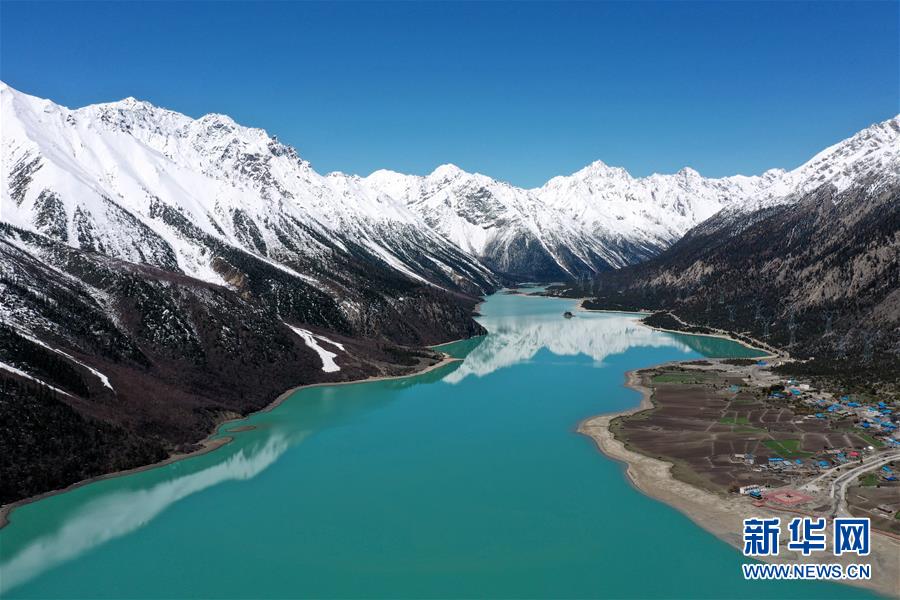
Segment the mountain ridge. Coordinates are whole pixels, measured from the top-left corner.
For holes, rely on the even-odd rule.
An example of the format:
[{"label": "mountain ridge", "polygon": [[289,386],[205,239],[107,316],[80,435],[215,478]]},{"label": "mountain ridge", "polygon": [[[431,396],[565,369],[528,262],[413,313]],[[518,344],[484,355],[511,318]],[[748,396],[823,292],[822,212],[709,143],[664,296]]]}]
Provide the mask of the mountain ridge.
[{"label": "mountain ridge", "polygon": [[[760,175],[705,178],[688,166],[673,174],[656,174],[635,178],[624,169],[596,161],[570,175],[554,177],[538,188],[524,189],[477,174],[470,174],[452,165],[443,165],[426,176],[405,175],[382,169],[365,178],[376,187],[401,198],[423,215],[436,230],[498,270],[529,277],[528,265],[538,265],[539,270],[550,271],[549,277],[570,278],[633,264],[649,258],[668,247],[690,229],[722,210],[748,211],[789,201],[793,197],[830,182],[841,192],[856,179],[875,173],[900,169],[900,115],[871,126],[817,153],[807,162],[793,170],[770,169]],[[532,258],[518,263],[513,248],[530,243],[545,255],[543,263]],[[529,218],[540,214],[541,225]]]},{"label": "mountain ridge", "polygon": [[759,339],[791,356],[783,368],[786,373],[819,376],[836,387],[876,394],[897,394],[900,369],[900,171],[891,171],[861,178],[842,190],[830,182],[781,202],[737,214],[723,211],[692,229],[672,247],[650,260],[572,286],[554,289],[552,294],[586,298],[585,308],[660,311],[650,318],[667,328],[685,329],[697,333],[726,331],[746,340]]},{"label": "mountain ridge", "polygon": [[[273,221],[285,210],[321,235],[347,229],[363,239],[368,249],[414,278],[422,274],[397,254],[383,231],[360,230],[359,223],[400,223],[428,237],[420,243],[469,256],[468,275],[482,266],[511,279],[570,279],[646,260],[672,244],[694,226],[723,209],[740,210],[772,205],[830,181],[840,190],[867,173],[898,168],[895,148],[900,144],[900,115],[873,125],[825,149],[794,170],[770,169],[760,175],[705,178],[688,166],[675,173],[633,177],[623,167],[612,167],[598,160],[569,175],[555,176],[539,187],[526,189],[477,173],[469,173],[450,163],[439,166],[426,176],[408,175],[382,168],[364,177],[336,172],[320,175],[291,148],[261,129],[240,126],[228,116],[212,112],[197,119],[132,98],[72,110],[16,92],[3,83],[3,96],[24,95],[47,111],[62,111],[75,127],[79,120],[93,121],[127,133],[180,168],[212,178],[214,185],[257,186],[257,196],[252,202],[239,198],[217,199],[215,205],[203,207],[183,202],[178,206],[209,234],[226,233],[251,250],[260,250],[254,225],[276,252],[285,252],[276,239],[287,233],[302,238],[315,256],[317,243],[294,226],[276,223],[267,231],[260,221]],[[197,276],[215,282],[216,275],[199,266],[197,252],[178,248]],[[237,232],[227,211],[248,211],[248,204],[256,210]],[[33,228],[34,216],[26,214],[16,225]],[[257,209],[267,202],[276,203],[277,212]],[[7,162],[23,157],[3,156]],[[107,173],[88,175],[98,180]]]},{"label": "mountain ridge", "polygon": [[15,460],[0,461],[0,504],[65,486],[86,477],[147,464],[175,452],[188,452],[222,421],[262,409],[287,390],[300,385],[409,374],[440,361],[441,355],[425,347],[485,333],[471,315],[479,297],[500,283],[488,269],[427,228],[415,214],[393,200],[362,191],[354,180],[317,175],[293,150],[259,130],[248,130],[221,116],[194,120],[138,101],[93,106],[73,111],[2,87],[2,195],[0,199],[0,411],[0,453]]}]

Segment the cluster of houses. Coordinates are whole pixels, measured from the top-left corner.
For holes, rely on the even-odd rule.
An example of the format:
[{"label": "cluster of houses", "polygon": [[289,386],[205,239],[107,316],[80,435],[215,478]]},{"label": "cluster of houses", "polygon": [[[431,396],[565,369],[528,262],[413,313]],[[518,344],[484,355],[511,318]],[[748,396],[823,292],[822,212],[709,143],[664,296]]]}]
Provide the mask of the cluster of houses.
[{"label": "cluster of houses", "polygon": [[732,462],[747,464],[753,471],[766,471],[780,473],[812,474],[830,469],[837,466],[851,462],[857,462],[861,460],[863,453],[871,452],[875,449],[870,447],[861,451],[850,449],[826,449],[814,457],[804,459],[798,458],[790,459],[777,456],[765,458],[756,456],[752,454],[735,454],[732,458]]},{"label": "cluster of houses", "polygon": [[[900,411],[882,401],[868,402],[846,395],[835,399],[829,394],[814,389],[808,384],[789,379],[768,394],[771,399],[788,399],[805,404],[813,410],[804,419],[843,420],[852,420],[858,429],[861,438],[872,443],[860,448],[845,448],[825,449],[812,456],[807,453],[796,452],[791,459],[778,456],[756,456],[752,454],[734,454],[730,461],[746,465],[753,471],[792,476],[808,476],[823,472],[847,463],[862,462],[865,456],[876,452],[875,446],[887,446],[900,447],[900,431],[898,427],[898,418]],[[737,488],[738,493],[760,500],[769,496],[768,486],[754,484]],[[897,482],[899,474],[886,464],[875,474],[882,482]],[[785,503],[792,503],[797,499],[789,498]],[[737,386],[732,386],[732,391],[737,391]]]},{"label": "cluster of houses", "polygon": [[792,397],[818,410],[812,417],[818,419],[843,418],[852,417],[861,431],[879,440],[887,446],[900,447],[900,429],[898,429],[898,416],[894,408],[881,401],[873,403],[864,403],[854,400],[848,395],[841,396],[835,400],[814,393],[809,384],[798,383],[794,380],[786,380],[783,391],[776,391],[770,394],[770,398],[781,399]]}]

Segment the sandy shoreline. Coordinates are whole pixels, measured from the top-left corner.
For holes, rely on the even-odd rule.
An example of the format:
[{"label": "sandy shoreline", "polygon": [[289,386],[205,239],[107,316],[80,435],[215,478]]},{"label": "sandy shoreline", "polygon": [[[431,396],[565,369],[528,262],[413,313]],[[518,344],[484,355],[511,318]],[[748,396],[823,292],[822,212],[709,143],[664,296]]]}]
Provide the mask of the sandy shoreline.
[{"label": "sandy shoreline", "polygon": [[[667,504],[684,514],[701,527],[737,549],[742,549],[742,522],[744,518],[781,516],[784,521],[785,513],[767,508],[754,506],[745,498],[723,496],[697,488],[675,478],[671,472],[672,464],[628,449],[609,429],[613,419],[652,408],[651,392],[638,371],[628,371],[625,385],[641,393],[641,401],[638,406],[624,411],[593,416],[580,422],[576,431],[591,438],[605,455],[625,464],[628,480],[641,492]],[[806,558],[800,562],[827,563],[867,563],[872,565],[872,579],[868,581],[841,582],[866,588],[891,597],[900,597],[900,541],[889,536],[872,533],[872,555],[863,558],[837,557],[824,553]],[[782,547],[779,556],[766,558],[767,562],[790,563],[803,557]]]},{"label": "sandy shoreline", "polygon": [[[169,465],[175,462],[209,453],[230,443],[234,438],[230,436],[216,437],[225,425],[245,419],[255,414],[271,411],[297,391],[304,389],[317,387],[350,385],[405,378],[421,375],[461,360],[442,353],[444,357],[439,362],[408,374],[392,376],[375,376],[357,380],[337,382],[326,382],[302,385],[291,388],[281,394],[268,405],[247,415],[225,420],[218,424],[208,436],[198,443],[200,447],[192,452],[173,454],[161,461],[125,470],[117,471],[96,476],[74,483],[64,488],[50,491],[14,502],[0,507],[0,530],[10,522],[10,515],[19,507],[56,495],[71,491],[94,482],[132,474]],[[225,433],[237,433],[254,428],[239,427]]]}]

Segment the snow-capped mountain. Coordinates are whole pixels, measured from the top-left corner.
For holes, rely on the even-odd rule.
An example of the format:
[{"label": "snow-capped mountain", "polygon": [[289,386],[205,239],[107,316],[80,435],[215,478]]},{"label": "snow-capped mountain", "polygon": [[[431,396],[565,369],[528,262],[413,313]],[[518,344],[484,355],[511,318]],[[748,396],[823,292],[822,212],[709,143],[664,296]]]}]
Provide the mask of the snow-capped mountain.
[{"label": "snow-capped mountain", "polygon": [[478,296],[495,288],[498,280],[490,270],[433,230],[405,204],[363,185],[357,177],[318,174],[292,150],[258,129],[245,128],[218,114],[195,119],[132,99],[73,110],[20,93],[0,83],[0,395],[5,421],[17,424],[4,432],[4,448],[20,458],[0,467],[0,504],[16,500],[101,474],[155,462],[176,451],[189,451],[221,421],[264,408],[283,392],[298,385],[410,373],[436,363],[442,356],[424,347],[484,333],[471,316]]},{"label": "snow-capped mountain", "polygon": [[[653,259],[605,274],[589,284],[555,288],[553,293],[577,297],[595,296],[585,304],[587,308],[668,311],[678,316],[683,323],[658,314],[654,325],[679,330],[685,322],[753,337],[789,351],[794,358],[804,358],[803,372],[826,377],[837,375],[849,381],[896,381],[900,368],[900,171],[854,177],[848,188],[838,191],[844,184],[820,186],[763,207],[739,213],[724,210],[694,228],[672,246]],[[704,333],[703,327],[690,327],[689,331]]]},{"label": "snow-capped mountain", "polygon": [[36,231],[76,248],[96,250],[113,257],[179,271],[208,282],[228,284],[226,269],[215,261],[217,244],[225,244],[256,256],[333,295],[338,294],[320,273],[338,258],[363,254],[414,280],[448,288],[480,292],[493,285],[492,273],[432,230],[404,204],[361,184],[359,178],[339,174],[319,175],[295,151],[259,129],[242,127],[224,115],[209,115],[196,119],[132,99],[73,110],[2,87],[2,220],[23,229]]},{"label": "snow-capped mountain", "polygon": [[479,174],[469,174],[452,165],[443,165],[426,177],[410,176],[383,170],[377,171],[365,179],[366,184],[404,202],[430,225],[463,250],[479,258],[495,271],[520,279],[550,280],[570,276],[586,269],[597,270],[627,263],[619,255],[614,238],[598,239],[586,234],[567,213],[545,203],[529,192]]},{"label": "snow-capped mountain", "polygon": [[828,182],[840,191],[869,174],[897,173],[900,168],[900,116],[874,125],[814,156],[811,160],[794,170],[772,169],[758,176],[734,176],[722,178],[705,178],[689,167],[676,173],[635,178],[622,168],[610,167],[598,161],[569,176],[555,177],[538,189],[521,189],[482,175],[467,173],[452,165],[444,165],[423,178],[386,171],[378,171],[366,178],[366,182],[394,197],[402,199],[429,223],[461,248],[477,256],[497,270],[525,277],[565,278],[610,267],[616,268],[649,258],[677,241],[690,229],[725,208],[738,211],[748,211],[790,200]]},{"label": "snow-capped mountain", "polygon": [[865,174],[897,171],[900,152],[900,116],[874,125],[827,149],[793,171],[773,169],[761,175],[705,178],[688,167],[674,174],[635,178],[623,169],[596,162],[571,175],[555,177],[539,188],[525,189],[446,164],[424,177],[379,170],[364,178],[337,173],[320,175],[293,150],[262,130],[239,126],[227,116],[212,114],[196,119],[133,99],[70,110],[1,85],[3,125],[2,221],[54,237],[74,247],[99,249],[112,256],[177,270],[212,283],[228,281],[209,244],[198,242],[196,233],[275,263],[315,286],[328,288],[327,278],[315,274],[334,257],[362,252],[407,277],[447,288],[479,292],[497,283],[490,271],[520,279],[559,279],[625,266],[652,257],[682,237],[689,229],[725,208],[738,212],[785,201],[828,182],[841,190]]}]

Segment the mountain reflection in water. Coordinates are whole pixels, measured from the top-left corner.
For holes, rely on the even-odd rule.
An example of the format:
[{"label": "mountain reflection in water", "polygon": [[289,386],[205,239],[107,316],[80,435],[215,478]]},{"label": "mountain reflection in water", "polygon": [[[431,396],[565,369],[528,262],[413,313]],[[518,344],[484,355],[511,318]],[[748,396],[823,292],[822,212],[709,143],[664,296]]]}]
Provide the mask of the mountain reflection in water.
[{"label": "mountain reflection in water", "polygon": [[3,574],[3,588],[8,590],[41,573],[92,548],[142,527],[172,504],[192,494],[226,481],[251,479],[275,462],[290,444],[300,442],[306,434],[299,431],[289,440],[279,433],[267,438],[264,443],[240,450],[224,461],[199,471],[164,481],[150,488],[129,490],[101,496],[83,506],[54,533],[37,539],[20,551],[7,562],[0,564],[0,570]]},{"label": "mountain reflection in water", "polygon": [[[452,470],[464,465],[468,449],[481,447],[473,464],[455,475],[485,488],[478,467],[487,458],[506,466],[506,473],[515,474],[519,463],[505,463],[506,454],[485,452],[476,434],[461,446],[460,427],[472,427],[470,399],[494,401],[482,407],[484,434],[492,440],[524,428],[508,428],[509,415],[496,391],[501,384],[483,376],[526,362],[543,363],[524,378],[532,378],[526,393],[547,394],[548,381],[560,371],[543,371],[549,364],[537,355],[543,351],[559,357],[587,356],[598,366],[635,347],[671,349],[655,355],[670,360],[688,356],[751,352],[719,339],[657,332],[639,323],[637,314],[576,312],[575,318],[563,319],[562,312],[573,308],[573,302],[554,299],[533,300],[497,294],[485,303],[481,321],[490,333],[485,336],[441,346],[440,350],[463,360],[415,377],[352,385],[316,387],[300,390],[276,410],[259,413],[223,428],[220,434],[234,436],[233,442],[216,451],[124,477],[104,480],[22,507],[13,513],[10,525],[0,533],[0,596],[6,597],[13,588],[23,589],[53,577],[52,571],[114,541],[142,531],[173,506],[194,495],[197,507],[177,535],[199,535],[198,539],[219,539],[221,532],[209,510],[214,486],[258,478],[253,484],[229,489],[230,506],[249,507],[267,493],[279,502],[315,502],[314,486],[324,484],[344,489],[331,478],[335,472],[352,472],[360,482],[375,473],[423,500],[412,507],[428,506],[436,500],[419,483],[433,476],[433,463]],[[582,415],[585,394],[572,393],[570,403],[538,403],[529,405],[540,417],[521,411],[522,424],[546,424],[546,417],[558,415],[568,423],[571,409]],[[364,527],[405,520],[389,511],[395,500],[383,495],[378,477],[369,486],[346,487],[373,494],[366,505],[383,501],[381,519]],[[357,440],[335,430],[356,427],[356,434],[374,426],[370,445],[355,455]],[[503,510],[503,499],[490,504],[475,504],[459,523],[477,522],[484,510]],[[429,441],[428,453],[403,452],[404,443],[419,434]],[[564,425],[554,425],[548,444],[568,444]],[[393,561],[419,560],[406,557],[403,543],[384,556]],[[622,386],[617,371],[596,378],[602,385]],[[154,544],[146,540],[126,548],[137,556],[146,547],[152,557]],[[302,538],[291,540],[291,548],[316,554],[319,546],[304,547]],[[550,520],[544,525],[550,540],[562,521]],[[481,525],[459,539],[461,544],[480,535]],[[403,398],[414,399],[397,411],[385,410]],[[466,506],[466,485],[458,502],[449,502],[457,510]],[[559,359],[560,364],[588,366],[589,361]],[[564,495],[552,502],[577,503],[580,498]],[[431,548],[435,556],[446,556],[448,545]],[[351,527],[340,539],[355,540],[358,532]],[[558,541],[567,549],[572,539],[565,534]],[[516,542],[513,546],[528,554],[530,546]],[[594,381],[595,376],[581,372],[581,381]],[[332,510],[330,495],[320,510]],[[514,523],[521,513],[512,510],[508,515]],[[239,426],[253,426],[245,431],[228,433]],[[440,529],[442,521],[422,521]],[[308,462],[297,461],[297,456],[314,457]],[[566,464],[577,470],[577,457]],[[548,455],[543,453],[530,459],[537,462]],[[371,466],[365,461],[370,453],[375,457]],[[467,385],[463,400],[455,397]],[[264,514],[256,525],[268,525]],[[357,463],[369,466],[354,472]],[[177,556],[185,550],[169,548]],[[291,450],[306,441],[297,453]],[[517,524],[506,531],[519,531]]]},{"label": "mountain reflection in water", "polygon": [[579,312],[575,318],[567,319],[558,314],[534,316],[485,316],[480,321],[491,333],[469,353],[460,367],[444,377],[446,383],[457,383],[470,376],[482,377],[499,369],[530,361],[540,350],[545,349],[556,355],[563,356],[585,355],[592,358],[599,367],[608,356],[623,353],[633,347],[671,347],[689,353],[698,338],[694,336],[676,336],[655,331],[639,323],[637,315],[613,313],[595,313]]},{"label": "mountain reflection in water", "polygon": [[[145,526],[170,506],[191,495],[225,482],[252,479],[272,465],[290,448],[321,431],[338,426],[386,404],[391,394],[373,396],[362,393],[354,394],[346,387],[316,387],[297,391],[304,396],[275,412],[258,413],[239,423],[227,425],[221,430],[227,437],[229,429],[251,423],[255,429],[238,435],[236,441],[210,454],[170,464],[135,476],[159,475],[160,481],[150,486],[94,495],[61,519],[58,528],[36,538],[0,564],[0,596],[42,573],[108,542]],[[449,370],[460,365],[456,364],[415,377],[379,382],[386,389],[399,390],[436,382]],[[86,494],[92,490],[80,488],[66,494]]]}]

